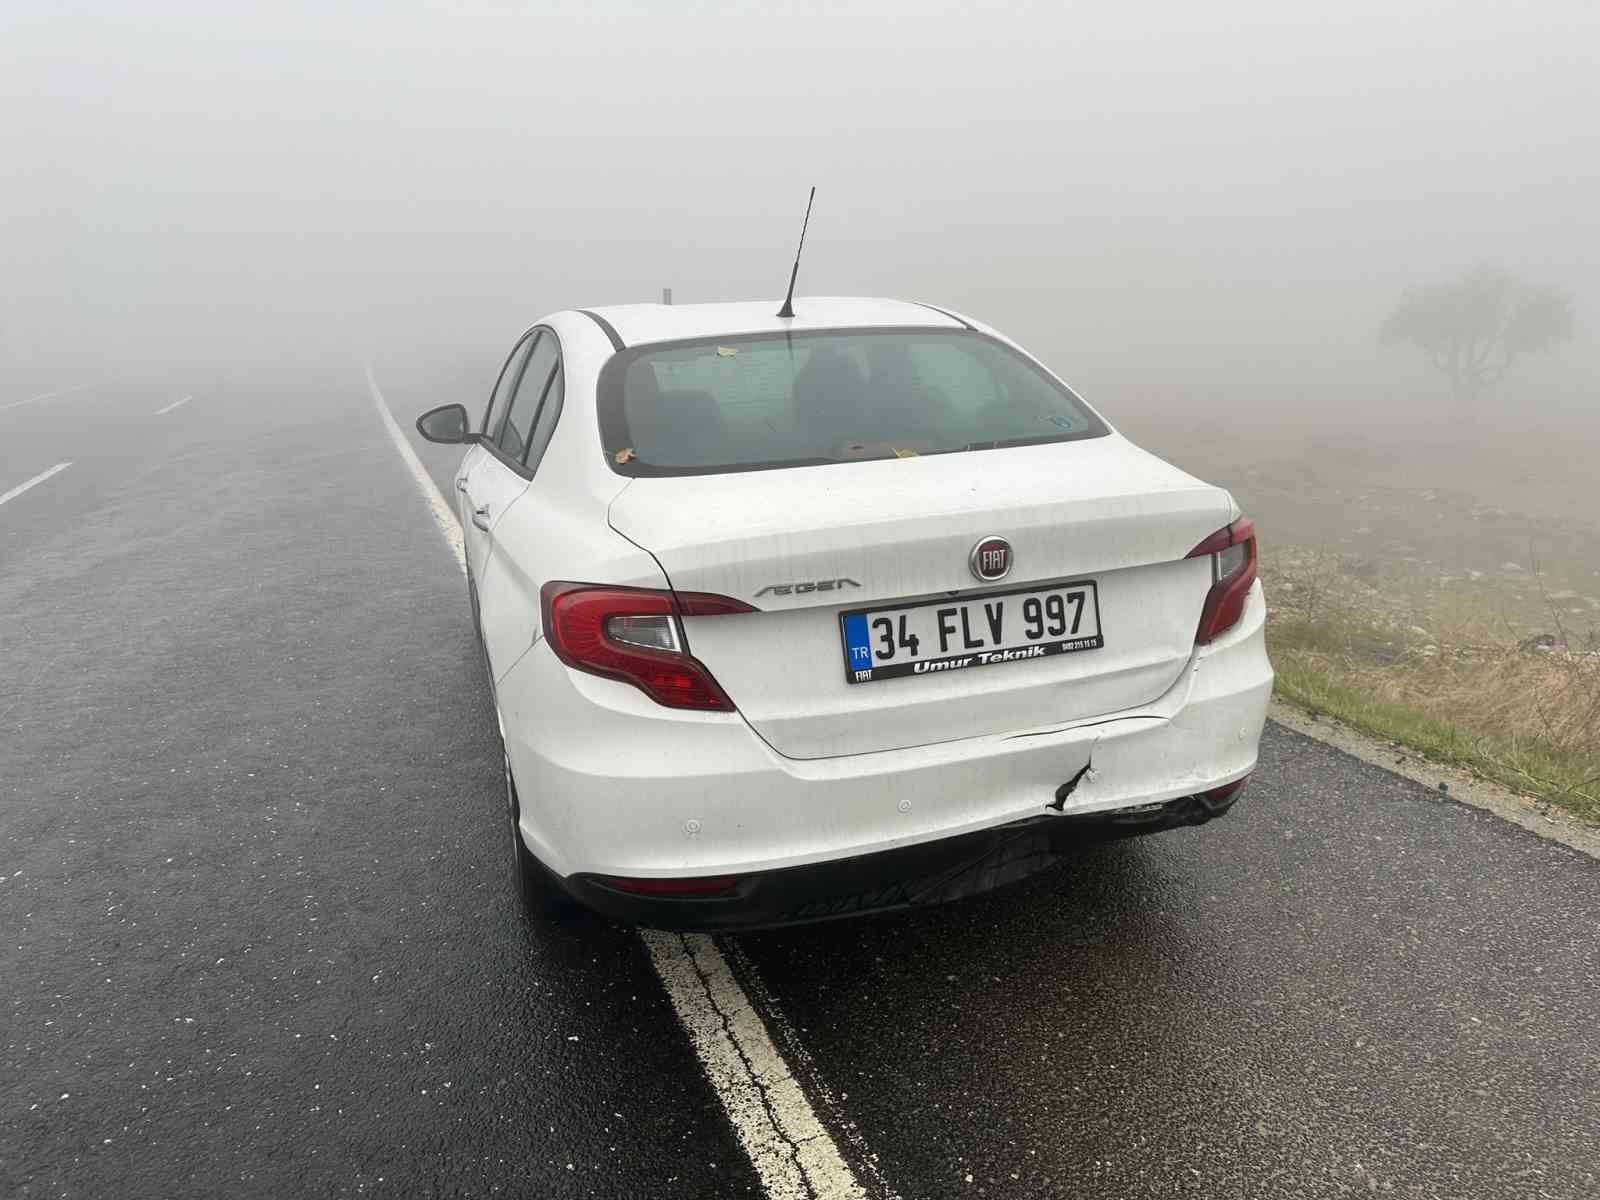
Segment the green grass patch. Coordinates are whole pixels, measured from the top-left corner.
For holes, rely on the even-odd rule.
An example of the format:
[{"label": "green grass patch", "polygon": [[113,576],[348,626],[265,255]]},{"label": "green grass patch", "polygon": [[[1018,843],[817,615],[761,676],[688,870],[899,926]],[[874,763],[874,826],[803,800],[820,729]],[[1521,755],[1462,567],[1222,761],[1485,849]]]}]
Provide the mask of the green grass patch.
[{"label": "green grass patch", "polygon": [[1408,705],[1378,698],[1322,661],[1290,653],[1274,653],[1277,695],[1288,702],[1338,719],[1370,735],[1394,742],[1434,760],[1467,768],[1484,777],[1563,808],[1588,821],[1600,821],[1600,771],[1592,755],[1566,752],[1537,741],[1506,738],[1476,731]]}]

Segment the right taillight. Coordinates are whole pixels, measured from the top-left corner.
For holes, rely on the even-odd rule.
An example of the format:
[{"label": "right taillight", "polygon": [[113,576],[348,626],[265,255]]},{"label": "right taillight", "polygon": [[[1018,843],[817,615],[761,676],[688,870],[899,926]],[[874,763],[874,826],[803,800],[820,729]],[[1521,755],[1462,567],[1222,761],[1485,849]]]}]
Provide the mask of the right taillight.
[{"label": "right taillight", "polygon": [[706,616],[757,611],[731,597],[553,581],[541,588],[544,633],[553,652],[568,667],[632,684],[661,705],[684,709],[731,712],[736,708],[704,666],[685,651],[679,615]]},{"label": "right taillight", "polygon": [[1231,524],[1215,532],[1194,548],[1187,557],[1209,557],[1212,563],[1213,583],[1206,597],[1195,639],[1197,644],[1206,644],[1235,624],[1241,617],[1248,592],[1257,575],[1257,545],[1252,521],[1242,516]]}]

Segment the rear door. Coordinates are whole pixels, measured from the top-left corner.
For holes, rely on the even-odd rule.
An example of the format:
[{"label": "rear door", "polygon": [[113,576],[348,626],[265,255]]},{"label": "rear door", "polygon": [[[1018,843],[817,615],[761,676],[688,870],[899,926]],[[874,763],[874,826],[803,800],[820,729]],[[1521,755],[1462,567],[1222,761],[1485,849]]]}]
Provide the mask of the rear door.
[{"label": "rear door", "polygon": [[514,557],[500,547],[494,533],[511,508],[524,503],[561,410],[564,393],[560,349],[556,335],[548,329],[538,329],[527,354],[498,435],[487,455],[489,462],[469,479],[469,496],[482,545],[482,561],[476,575],[482,631],[495,678],[499,678],[531,643],[538,612],[538,593]]},{"label": "rear door", "polygon": [[[481,443],[471,447],[455,476],[456,501],[470,576],[476,581],[481,575],[488,549],[488,526],[496,509],[508,506],[511,493],[519,488],[518,479],[506,477],[507,465]],[[529,356],[537,342],[540,331],[536,329],[525,335],[513,349],[503,366],[485,413],[482,433],[489,443],[496,445]]]}]

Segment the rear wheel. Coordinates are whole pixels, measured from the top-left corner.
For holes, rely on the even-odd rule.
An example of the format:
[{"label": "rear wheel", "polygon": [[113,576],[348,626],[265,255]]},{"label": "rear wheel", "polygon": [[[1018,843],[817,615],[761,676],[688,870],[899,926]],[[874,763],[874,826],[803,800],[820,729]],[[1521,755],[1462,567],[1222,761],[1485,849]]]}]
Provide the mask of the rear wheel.
[{"label": "rear wheel", "polygon": [[490,664],[485,640],[482,633],[481,612],[478,596],[475,585],[469,575],[468,581],[470,613],[480,661],[490,685],[491,694],[493,690],[493,674]]},{"label": "rear wheel", "polygon": [[558,917],[572,914],[577,908],[576,902],[554,882],[547,871],[527,848],[519,828],[520,801],[508,757],[503,751],[502,757],[507,806],[507,822],[512,854],[512,880],[519,902],[530,915],[544,917]]}]

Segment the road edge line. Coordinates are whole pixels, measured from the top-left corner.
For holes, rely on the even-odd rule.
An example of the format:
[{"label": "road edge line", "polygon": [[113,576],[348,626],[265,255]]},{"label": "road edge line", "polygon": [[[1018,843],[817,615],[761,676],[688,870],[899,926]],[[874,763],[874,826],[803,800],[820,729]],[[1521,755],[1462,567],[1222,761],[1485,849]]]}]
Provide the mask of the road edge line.
[{"label": "road edge line", "polygon": [[1451,800],[1492,814],[1542,838],[1555,841],[1592,858],[1600,859],[1600,832],[1554,808],[1546,809],[1539,801],[1479,777],[1464,768],[1435,762],[1404,745],[1392,745],[1326,715],[1312,713],[1275,696],[1270,703],[1269,716],[1275,723],[1431,790],[1442,800]]},{"label": "road edge line", "polygon": [[405,437],[383,397],[371,367],[363,364],[373,401],[387,432],[421,492],[439,531],[453,552],[459,570],[466,576],[466,565],[462,529],[456,516]]},{"label": "road edge line", "polygon": [[903,1200],[900,1194],[890,1187],[859,1129],[842,1110],[841,1103],[833,1088],[823,1077],[813,1057],[805,1046],[795,1025],[776,1003],[752,958],[736,939],[725,939],[722,950],[737,980],[758,1011],[767,1013],[766,1023],[775,1043],[813,1102],[831,1117],[835,1139],[847,1149],[846,1162],[853,1164],[859,1178],[867,1181],[867,1190],[887,1200]]},{"label": "road edge line", "polygon": [[707,935],[641,930],[640,934],[694,1050],[767,1194],[773,1200],[865,1200],[867,1194],[842,1156],[715,942]]}]

